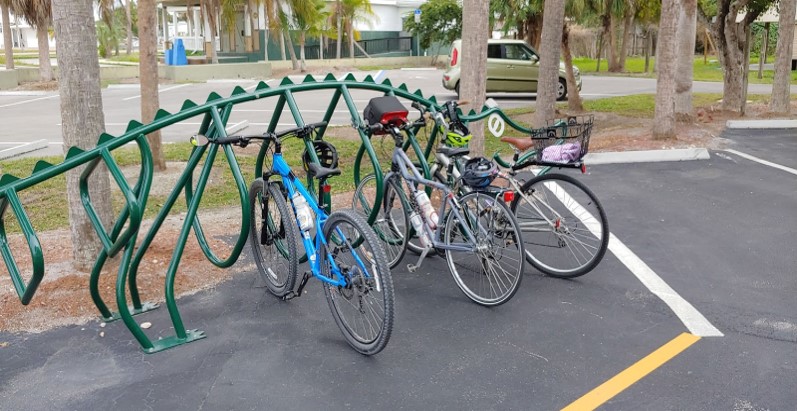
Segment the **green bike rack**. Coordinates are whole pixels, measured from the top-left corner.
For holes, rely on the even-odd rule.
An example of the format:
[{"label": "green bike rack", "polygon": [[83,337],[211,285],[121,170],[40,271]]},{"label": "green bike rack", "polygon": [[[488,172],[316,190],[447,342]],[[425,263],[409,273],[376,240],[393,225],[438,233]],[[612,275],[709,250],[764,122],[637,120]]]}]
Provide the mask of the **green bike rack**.
[{"label": "green bike rack", "polygon": [[[40,160],[29,177],[21,178],[7,174],[0,177],[0,253],[22,304],[29,304],[46,273],[42,246],[19,197],[20,192],[82,165],[86,166],[79,180],[81,202],[102,245],[91,272],[89,287],[93,302],[105,321],[122,320],[146,353],[153,353],[206,337],[202,331],[185,329],[174,295],[175,275],[192,228],[205,257],[214,265],[222,268],[231,266],[237,261],[247,239],[250,226],[250,214],[247,189],[231,146],[223,146],[222,150],[235,179],[241,202],[241,232],[229,256],[221,258],[212,251],[203,231],[198,215],[198,208],[219,149],[215,144],[194,148],[185,169],[147,232],[141,233],[141,223],[147,205],[154,172],[152,154],[145,136],[163,128],[202,115],[202,122],[198,132],[213,140],[226,136],[226,125],[237,104],[270,97],[278,97],[267,131],[275,131],[286,104],[297,126],[305,123],[294,97],[296,93],[333,89],[334,93],[323,120],[329,122],[341,98],[350,112],[352,124],[358,131],[362,142],[359,148],[355,171],[357,182],[363,157],[367,154],[373,168],[378,186],[382,184],[382,171],[375,152],[364,131],[363,122],[349,90],[368,90],[397,96],[429,106],[437,104],[433,96],[427,100],[419,89],[411,94],[404,83],[395,88],[388,79],[379,84],[370,76],[359,82],[351,74],[339,81],[331,73],[319,82],[309,75],[300,83],[294,83],[287,77],[275,88],[261,81],[251,93],[237,86],[230,97],[224,98],[212,92],[203,105],[186,99],[178,113],[159,110],[151,123],[145,125],[131,120],[125,133],[117,137],[103,133],[95,147],[87,150],[71,146],[62,162],[54,165]],[[159,305],[141,301],[137,280],[138,270],[143,257],[169,213],[184,191],[187,204],[187,214],[166,272],[165,301],[176,335],[152,341],[132,317],[155,308]],[[124,205],[109,233],[103,226],[94,208],[88,187],[88,179],[101,162],[105,164],[124,197]],[[28,246],[32,262],[32,273],[25,283],[8,241],[4,218],[9,209],[15,215]],[[141,159],[140,176],[136,184],[131,188],[111,153],[130,143],[135,143],[139,150]],[[117,312],[112,312],[101,298],[99,291],[99,276],[108,258],[121,255],[115,293]],[[264,144],[258,153],[255,169],[257,175],[261,174],[269,145]],[[204,158],[195,189],[191,176]],[[319,162],[310,142],[305,143],[312,161]],[[374,207],[368,221],[372,224],[378,211]],[[319,129],[317,138],[322,139],[327,127]],[[382,193],[377,192],[375,204],[381,204]],[[315,188],[309,178],[308,187]]]}]

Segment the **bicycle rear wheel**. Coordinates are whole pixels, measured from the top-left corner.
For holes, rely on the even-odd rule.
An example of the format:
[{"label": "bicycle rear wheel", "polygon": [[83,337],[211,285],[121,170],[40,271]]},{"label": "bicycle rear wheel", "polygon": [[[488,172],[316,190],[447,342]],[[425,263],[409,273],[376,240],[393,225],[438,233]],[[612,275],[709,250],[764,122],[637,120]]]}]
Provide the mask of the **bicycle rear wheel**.
[{"label": "bicycle rear wheel", "polygon": [[[506,204],[492,196],[484,193],[472,192],[459,199],[461,220],[452,210],[446,218],[445,235],[445,244],[470,244],[475,250],[471,253],[446,250],[445,255],[451,273],[460,289],[476,303],[487,306],[495,306],[505,303],[515,295],[521,283],[524,263],[524,252],[517,223],[510,209]],[[464,226],[475,236],[472,243],[465,236]]]},{"label": "bicycle rear wheel", "polygon": [[249,198],[251,214],[250,244],[259,273],[266,283],[270,292],[278,297],[283,297],[293,290],[296,281],[298,265],[297,250],[298,237],[296,223],[292,213],[288,208],[283,192],[277,183],[269,183],[267,191],[264,191],[264,181],[259,177],[252,184],[249,191]]},{"label": "bicycle rear wheel", "polygon": [[336,322],[347,341],[355,350],[365,355],[372,355],[381,351],[389,341],[393,326],[394,308],[394,292],[391,274],[381,242],[362,216],[352,210],[340,210],[331,214],[325,223],[322,230],[329,249],[320,251],[322,275],[332,278],[332,261],[338,267],[347,283],[345,287],[322,282],[325,295]]},{"label": "bicycle rear wheel", "polygon": [[511,206],[521,228],[527,259],[536,269],[550,276],[562,278],[572,278],[584,275],[596,267],[603,257],[608,247],[609,233],[607,218],[602,206],[591,190],[578,180],[570,176],[559,174],[546,174],[534,178],[525,183],[521,188],[523,195],[516,195]]},{"label": "bicycle rear wheel", "polygon": [[[408,205],[406,196],[402,190],[399,177],[395,175],[384,181],[382,204],[379,205],[379,212],[372,226],[378,237],[382,242],[387,256],[389,267],[393,268],[399,263],[405,254],[410,225],[407,209]],[[374,204],[376,189],[377,191],[375,174],[369,174],[358,184],[352,199],[352,208],[362,213],[365,218],[370,214]]]}]

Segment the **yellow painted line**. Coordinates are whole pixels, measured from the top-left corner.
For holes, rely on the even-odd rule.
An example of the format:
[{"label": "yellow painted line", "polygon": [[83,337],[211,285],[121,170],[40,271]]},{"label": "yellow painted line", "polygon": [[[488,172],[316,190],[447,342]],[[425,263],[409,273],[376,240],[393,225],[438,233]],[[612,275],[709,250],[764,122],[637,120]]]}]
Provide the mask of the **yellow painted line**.
[{"label": "yellow painted line", "polygon": [[683,333],[666,344],[583,396],[569,405],[562,409],[562,411],[593,410],[623,391],[685,350],[701,338],[689,333]]}]

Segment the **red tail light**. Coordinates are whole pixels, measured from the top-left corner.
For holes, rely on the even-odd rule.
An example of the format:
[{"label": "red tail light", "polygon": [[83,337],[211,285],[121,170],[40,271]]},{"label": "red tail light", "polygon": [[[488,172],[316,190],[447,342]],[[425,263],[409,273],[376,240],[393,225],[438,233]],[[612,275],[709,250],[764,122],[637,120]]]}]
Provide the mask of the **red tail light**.
[{"label": "red tail light", "polygon": [[452,67],[456,66],[458,61],[458,49],[454,48],[452,52],[452,55],[450,65]]},{"label": "red tail light", "polygon": [[383,113],[380,119],[380,123],[385,125],[390,124],[399,125],[407,122],[408,111],[392,111]]},{"label": "red tail light", "polygon": [[512,191],[505,191],[503,194],[503,196],[505,203],[509,203],[513,201],[515,193]]},{"label": "red tail light", "polygon": [[330,193],[331,191],[331,186],[328,184],[324,184],[322,187],[322,191],[325,193]]},{"label": "red tail light", "polygon": [[581,165],[581,170],[582,174],[586,174],[586,165],[584,164]]}]

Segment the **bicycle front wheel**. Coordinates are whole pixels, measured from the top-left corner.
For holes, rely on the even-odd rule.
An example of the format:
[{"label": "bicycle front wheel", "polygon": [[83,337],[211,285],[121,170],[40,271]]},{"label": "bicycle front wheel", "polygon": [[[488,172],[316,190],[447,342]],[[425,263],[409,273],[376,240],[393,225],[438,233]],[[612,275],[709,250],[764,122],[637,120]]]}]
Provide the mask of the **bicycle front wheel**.
[{"label": "bicycle front wheel", "polygon": [[536,269],[550,276],[562,278],[572,278],[584,275],[596,267],[603,257],[608,247],[609,231],[607,218],[602,206],[591,190],[578,180],[570,176],[559,174],[546,174],[534,178],[525,183],[521,188],[522,195],[516,195],[511,206],[521,228],[527,259]]},{"label": "bicycle front wheel", "polygon": [[278,297],[283,297],[293,290],[296,281],[298,265],[297,250],[298,237],[296,223],[292,213],[288,208],[283,192],[277,183],[270,183],[265,191],[263,179],[259,178],[252,183],[249,192],[249,196],[251,215],[250,244],[256,265],[270,292]]},{"label": "bicycle front wheel", "polygon": [[[405,254],[410,225],[407,209],[408,203],[401,186],[399,177],[394,175],[383,183],[384,188],[382,202],[379,206],[379,212],[374,222],[371,226],[384,246],[390,268],[396,267]],[[377,191],[375,174],[369,174],[358,184],[352,199],[352,207],[363,214],[367,218],[371,212],[374,204],[376,189]]]},{"label": "bicycle front wheel", "polygon": [[[460,200],[459,217],[453,210],[448,214],[445,224],[445,241],[447,245],[458,244],[472,247],[472,252],[445,251],[446,259],[451,273],[462,292],[478,304],[489,306],[495,306],[505,303],[514,296],[521,283],[524,263],[524,251],[517,223],[509,207],[494,196],[485,193],[473,192],[464,196]],[[465,234],[469,231],[471,238]]]},{"label": "bicycle front wheel", "polygon": [[336,279],[331,266],[335,265],[346,282],[345,287],[322,282],[325,295],[336,322],[347,341],[355,350],[365,355],[372,355],[381,351],[389,341],[393,326],[394,308],[394,294],[392,278],[382,244],[364,218],[352,210],[340,210],[331,214],[323,227],[323,233],[328,247],[320,252],[322,275]]}]

